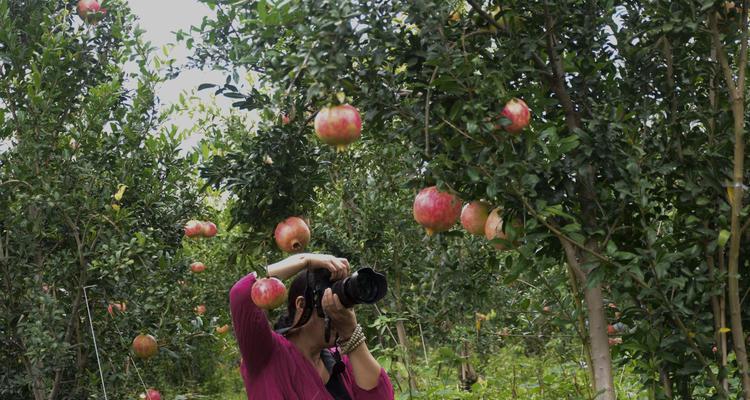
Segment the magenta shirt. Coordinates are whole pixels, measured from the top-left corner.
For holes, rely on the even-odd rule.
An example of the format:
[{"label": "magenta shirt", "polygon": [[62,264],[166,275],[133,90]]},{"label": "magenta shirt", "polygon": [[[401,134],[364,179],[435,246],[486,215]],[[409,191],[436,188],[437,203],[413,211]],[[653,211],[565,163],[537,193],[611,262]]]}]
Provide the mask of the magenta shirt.
[{"label": "magenta shirt", "polygon": [[[251,299],[251,289],[256,280],[256,273],[250,273],[235,284],[230,291],[230,306],[235,333],[239,346],[242,358],[240,369],[249,400],[333,400],[320,376],[314,367],[289,340],[273,331],[264,312],[255,305]],[[347,369],[339,376],[352,400],[394,400],[393,387],[385,371],[381,368],[380,377],[377,386],[370,390],[363,390],[357,386],[348,356],[342,356]]]}]

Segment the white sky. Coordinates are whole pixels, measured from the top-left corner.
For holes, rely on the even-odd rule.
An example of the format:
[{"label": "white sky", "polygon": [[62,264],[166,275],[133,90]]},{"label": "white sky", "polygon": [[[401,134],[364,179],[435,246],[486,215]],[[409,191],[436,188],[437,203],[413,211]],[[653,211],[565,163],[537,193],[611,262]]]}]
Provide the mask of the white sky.
[{"label": "white sky", "polygon": [[[144,38],[150,42],[160,53],[163,46],[176,43],[174,32],[181,29],[187,32],[191,25],[200,25],[202,18],[214,14],[206,5],[195,0],[127,0],[134,14],[139,18],[141,28],[145,30]],[[194,92],[201,83],[223,83],[225,77],[223,72],[211,71],[185,70],[176,79],[166,82],[158,88],[157,95],[164,106],[177,102],[180,94],[184,91],[189,93]],[[181,65],[185,63],[190,51],[181,43],[170,50],[170,57],[176,58],[176,65]],[[173,119],[173,123],[181,128],[190,128],[195,123],[187,116],[180,116]],[[182,145],[182,149],[188,149],[194,146],[202,138],[200,134],[189,137]],[[229,110],[232,100],[219,96],[215,101],[222,109]],[[204,102],[213,102],[212,90],[207,90],[196,93]]]}]

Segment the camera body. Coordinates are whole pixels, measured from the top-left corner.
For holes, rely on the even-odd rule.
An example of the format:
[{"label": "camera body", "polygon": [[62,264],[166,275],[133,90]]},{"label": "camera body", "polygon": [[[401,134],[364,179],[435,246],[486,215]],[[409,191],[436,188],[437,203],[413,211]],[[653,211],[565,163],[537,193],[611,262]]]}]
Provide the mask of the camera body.
[{"label": "camera body", "polygon": [[322,298],[326,289],[330,287],[333,293],[338,295],[339,299],[344,307],[350,308],[357,304],[372,304],[382,299],[387,294],[387,282],[384,275],[373,270],[372,268],[366,267],[355,272],[350,276],[340,280],[334,281],[330,280],[331,272],[323,268],[312,271],[312,282],[307,283],[312,289],[314,302],[317,312],[320,317],[324,316],[322,305]]}]

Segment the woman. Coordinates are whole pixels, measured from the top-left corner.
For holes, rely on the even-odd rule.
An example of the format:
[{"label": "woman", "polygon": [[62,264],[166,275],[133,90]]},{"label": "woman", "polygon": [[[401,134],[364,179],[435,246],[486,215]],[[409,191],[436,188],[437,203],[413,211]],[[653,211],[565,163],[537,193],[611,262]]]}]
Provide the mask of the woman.
[{"label": "woman", "polygon": [[[295,255],[266,267],[267,275],[285,279],[297,275],[289,290],[287,304],[288,315],[282,321],[286,328],[291,328],[282,335],[271,330],[265,314],[251,300],[251,289],[256,280],[256,274],[252,273],[239,280],[230,290],[230,304],[234,327],[242,358],[240,368],[249,400],[283,400],[287,399],[312,400],[389,400],[394,398],[394,392],[388,376],[369,351],[353,310],[343,307],[337,295],[332,294],[331,289],[326,289],[322,299],[322,308],[329,320],[331,329],[330,340],[326,342],[324,333],[326,324],[316,311],[311,313],[308,321],[297,327],[305,309],[305,293],[308,281],[305,270],[326,269],[331,273],[331,282],[349,275],[349,264],[347,260],[328,255],[308,254]],[[336,345],[337,336],[340,349],[348,353],[337,363],[338,353],[333,353],[328,349]]]}]

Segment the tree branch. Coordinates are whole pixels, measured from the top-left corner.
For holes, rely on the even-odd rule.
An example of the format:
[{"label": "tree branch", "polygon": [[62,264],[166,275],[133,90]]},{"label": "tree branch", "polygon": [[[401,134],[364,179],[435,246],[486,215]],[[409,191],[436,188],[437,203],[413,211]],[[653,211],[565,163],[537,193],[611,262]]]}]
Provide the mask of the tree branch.
[{"label": "tree branch", "polygon": [[712,36],[712,39],[717,56],[727,85],[729,89],[731,99],[733,102],[736,95],[736,88],[731,69],[729,65],[726,53],[721,43],[716,14],[715,12],[711,12],[709,19],[709,23]]}]

